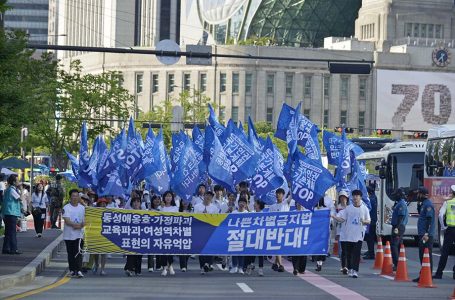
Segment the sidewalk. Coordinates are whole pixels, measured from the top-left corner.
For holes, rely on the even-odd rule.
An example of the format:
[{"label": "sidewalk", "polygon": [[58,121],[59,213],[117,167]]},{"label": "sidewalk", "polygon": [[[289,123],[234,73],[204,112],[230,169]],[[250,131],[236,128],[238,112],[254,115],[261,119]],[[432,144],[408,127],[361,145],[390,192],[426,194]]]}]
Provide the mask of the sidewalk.
[{"label": "sidewalk", "polygon": [[[59,245],[62,241],[62,231],[58,229],[48,229],[43,232],[43,236],[40,238],[35,238],[35,232],[33,229],[29,229],[25,232],[17,232],[18,248],[23,253],[20,255],[12,255],[0,254],[0,290],[13,286],[20,283],[26,283],[32,281],[36,275],[43,271],[45,267],[49,262],[53,254],[53,252],[57,250]],[[0,237],[0,248],[3,244],[3,237]]]}]

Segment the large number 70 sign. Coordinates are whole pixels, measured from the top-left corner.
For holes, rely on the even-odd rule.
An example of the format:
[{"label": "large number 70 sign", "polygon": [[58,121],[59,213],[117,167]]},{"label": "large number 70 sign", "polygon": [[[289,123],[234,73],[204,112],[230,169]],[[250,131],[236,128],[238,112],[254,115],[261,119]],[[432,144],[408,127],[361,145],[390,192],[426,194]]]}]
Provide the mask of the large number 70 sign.
[{"label": "large number 70 sign", "polygon": [[[425,86],[422,97],[422,105],[421,110],[424,121],[429,124],[446,124],[448,121],[451,114],[451,94],[449,89],[447,86],[439,84],[429,84]],[[404,98],[398,107],[392,119],[394,129],[402,129],[403,124],[406,120],[406,118],[414,104],[416,103],[419,97],[419,85],[410,85],[392,84],[392,94],[404,95]],[[435,94],[439,92],[440,98],[440,102],[439,115],[435,115]]]}]

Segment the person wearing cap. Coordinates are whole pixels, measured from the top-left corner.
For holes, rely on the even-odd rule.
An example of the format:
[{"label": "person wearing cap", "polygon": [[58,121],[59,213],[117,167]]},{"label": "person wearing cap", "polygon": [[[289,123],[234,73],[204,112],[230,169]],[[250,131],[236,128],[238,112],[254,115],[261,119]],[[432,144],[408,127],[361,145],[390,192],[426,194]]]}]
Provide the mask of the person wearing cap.
[{"label": "person wearing cap", "polygon": [[[345,190],[341,190],[339,193],[338,198],[338,203],[336,209],[336,213],[338,213],[346,208],[348,204],[349,197],[349,193]],[[339,255],[341,263],[341,270],[340,270],[344,275],[348,274],[347,263],[347,257],[345,253],[343,253],[342,248],[340,243],[339,250]],[[335,219],[336,223],[336,234],[335,239],[339,241],[340,241],[340,238],[341,230],[344,224],[344,222],[340,222]]]},{"label": "person wearing cap", "polygon": [[347,257],[347,261],[348,275],[353,278],[358,278],[359,265],[361,254],[361,249],[365,233],[365,225],[369,225],[371,221],[368,208],[362,203],[362,192],[358,189],[352,191],[353,203],[347,206],[344,210],[340,211],[337,215],[331,217],[340,222],[344,222],[340,235],[340,239],[343,251]]},{"label": "person wearing cap", "polygon": [[368,231],[365,236],[365,240],[367,244],[368,251],[364,254],[363,259],[375,259],[375,255],[374,246],[377,239],[376,233],[377,213],[377,199],[374,186],[367,186],[368,195],[370,200],[371,205],[370,216],[371,222],[368,228]]},{"label": "person wearing cap", "polygon": [[[432,254],[434,238],[435,228],[435,209],[432,202],[428,197],[429,191],[424,187],[420,187],[418,191],[417,198],[418,202],[417,207],[419,214],[417,225],[418,234],[419,238],[419,255],[420,263],[422,263],[425,248],[428,248],[429,252],[430,260],[430,264],[431,272],[433,269],[433,261]],[[412,280],[417,283],[420,279],[420,276]]]},{"label": "person wearing cap", "polygon": [[[441,252],[441,255],[436,273],[433,277],[435,279],[442,279],[443,272],[446,266],[449,253],[452,248],[453,250],[453,244],[455,241],[455,185],[452,185],[451,188],[453,198],[444,202],[439,212],[439,220],[441,227],[444,231],[444,240]],[[455,279],[455,264],[453,267],[453,279]]]},{"label": "person wearing cap", "polygon": [[398,265],[398,260],[399,256],[400,246],[403,242],[403,237],[406,227],[408,220],[408,210],[407,205],[405,200],[406,196],[402,189],[398,189],[394,192],[393,196],[395,203],[393,207],[392,217],[391,222],[392,227],[391,238],[391,247],[393,266],[393,268],[395,271]]}]

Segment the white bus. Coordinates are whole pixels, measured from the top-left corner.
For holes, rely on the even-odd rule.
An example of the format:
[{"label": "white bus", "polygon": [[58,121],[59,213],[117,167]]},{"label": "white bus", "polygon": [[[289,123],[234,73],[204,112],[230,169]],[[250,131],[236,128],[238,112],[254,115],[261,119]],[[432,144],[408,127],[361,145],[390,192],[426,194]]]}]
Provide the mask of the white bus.
[{"label": "white bus", "polygon": [[357,158],[359,162],[365,163],[367,174],[367,184],[374,185],[378,202],[378,211],[377,234],[384,236],[391,235],[392,226],[391,225],[392,209],[394,204],[393,195],[398,188],[402,188],[408,195],[408,210],[409,214],[408,223],[406,227],[405,236],[412,237],[417,240],[417,221],[418,217],[417,204],[414,200],[411,191],[415,191],[418,187],[423,186],[424,178],[424,163],[425,147],[426,143],[422,141],[410,141],[406,142],[397,142],[388,144],[379,151],[363,153]]}]

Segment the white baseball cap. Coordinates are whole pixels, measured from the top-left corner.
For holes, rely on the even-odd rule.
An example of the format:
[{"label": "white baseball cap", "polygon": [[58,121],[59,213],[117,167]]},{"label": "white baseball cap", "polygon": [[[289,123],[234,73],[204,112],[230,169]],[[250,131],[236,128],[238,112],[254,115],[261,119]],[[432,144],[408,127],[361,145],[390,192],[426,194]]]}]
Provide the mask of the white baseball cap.
[{"label": "white baseball cap", "polygon": [[340,190],[338,197],[342,196],[346,196],[344,197],[349,198],[349,193],[347,191],[343,190],[341,192]]},{"label": "white baseball cap", "polygon": [[451,189],[454,193],[455,191],[455,185],[451,185]]}]

